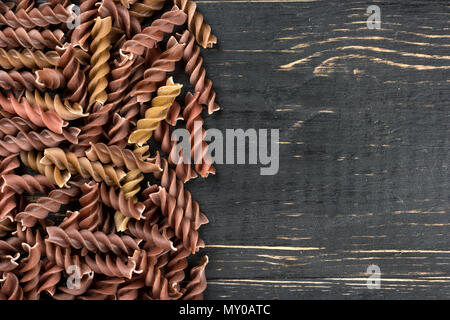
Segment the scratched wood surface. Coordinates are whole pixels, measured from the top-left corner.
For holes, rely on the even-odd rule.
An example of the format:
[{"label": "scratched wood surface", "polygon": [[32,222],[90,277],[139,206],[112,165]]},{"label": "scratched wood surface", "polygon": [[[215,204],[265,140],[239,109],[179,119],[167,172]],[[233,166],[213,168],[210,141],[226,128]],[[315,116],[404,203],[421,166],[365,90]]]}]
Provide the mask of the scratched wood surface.
[{"label": "scratched wood surface", "polygon": [[[213,81],[222,110],[206,120],[207,128],[280,128],[280,170],[276,176],[260,176],[258,165],[219,165],[216,176],[188,183],[188,187],[210,219],[210,224],[202,227],[201,234],[209,246],[202,252],[209,255],[207,299],[293,299],[450,298],[449,178],[450,36],[450,7],[448,1],[341,1],[209,0],[196,2],[220,41],[214,49],[203,52],[208,75]],[[367,266],[377,264],[381,270],[381,290],[369,290],[366,285]],[[366,9],[371,4],[381,6],[381,30],[368,30]]]}]

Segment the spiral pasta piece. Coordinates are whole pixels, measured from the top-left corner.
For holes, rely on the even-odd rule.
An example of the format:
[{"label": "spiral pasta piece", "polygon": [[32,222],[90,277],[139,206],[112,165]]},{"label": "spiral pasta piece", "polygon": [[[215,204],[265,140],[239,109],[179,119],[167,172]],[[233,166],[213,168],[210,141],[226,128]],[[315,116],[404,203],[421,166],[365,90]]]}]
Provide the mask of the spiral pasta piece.
[{"label": "spiral pasta piece", "polygon": [[85,44],[90,35],[91,26],[94,22],[94,18],[97,14],[97,9],[95,6],[96,0],[87,0],[81,2],[80,7],[80,12],[79,19],[80,25],[71,32],[70,35],[71,43],[75,46],[79,47],[85,51],[88,51],[89,47]]},{"label": "spiral pasta piece", "polygon": [[48,6],[41,6],[38,8],[33,8],[28,11],[21,9],[17,10],[15,13],[10,10],[0,15],[0,23],[16,29],[22,27],[26,29],[30,29],[36,27],[49,27],[47,26],[68,22],[71,15],[71,6],[65,7],[58,3],[55,7]]},{"label": "spiral pasta piece", "polygon": [[187,30],[181,35],[177,34],[177,38],[180,44],[185,44],[183,59],[186,64],[185,71],[189,78],[190,83],[194,86],[196,92],[200,92],[199,102],[207,107],[209,115],[216,111],[220,110],[220,108],[215,101],[216,93],[212,88],[213,83],[210,79],[206,78],[206,71],[203,65],[203,59],[200,55],[200,48],[195,43],[195,37]]},{"label": "spiral pasta piece", "polygon": [[118,193],[112,188],[107,188],[105,184],[101,184],[100,191],[100,196],[102,201],[105,205],[114,209],[121,212],[125,216],[139,220],[142,216],[142,212],[144,211],[145,207],[144,203],[138,202],[135,203],[132,198],[126,199],[124,195],[124,191],[122,190]]},{"label": "spiral pasta piece", "polygon": [[17,277],[14,273],[9,272],[5,272],[0,280],[0,300],[23,300],[23,291],[20,285],[19,286],[19,281]]},{"label": "spiral pasta piece", "polygon": [[[14,190],[10,188],[1,188],[0,193],[0,222],[8,220],[13,221],[13,212],[16,210],[17,204]],[[0,176],[8,175],[9,174],[13,174],[15,169],[19,167],[20,165],[16,155],[12,155],[1,159],[0,164]],[[9,224],[5,221],[5,225]]]},{"label": "spiral pasta piece", "polygon": [[38,50],[34,51],[26,48],[20,51],[14,49],[6,50],[0,47],[0,67],[4,69],[18,69],[26,67],[30,69],[50,67],[59,65],[59,61],[60,59],[58,53],[54,51],[43,52]]},{"label": "spiral pasta piece", "polygon": [[65,78],[62,72],[58,69],[44,68],[44,69],[36,71],[36,83],[37,83],[42,86],[50,89],[53,90],[64,87],[66,84]]},{"label": "spiral pasta piece", "polygon": [[[89,267],[96,273],[105,275],[111,277],[126,278],[130,279],[136,267],[136,263],[132,257],[128,257],[125,262],[121,257],[117,257],[113,258],[108,254],[104,259],[98,254],[96,254],[94,259],[89,256],[86,256],[86,262]],[[117,286],[114,286],[115,290],[117,290]]]},{"label": "spiral pasta piece", "polygon": [[123,100],[129,87],[130,81],[130,77],[136,72],[136,68],[138,68],[143,64],[144,60],[139,58],[140,59],[130,60],[123,56],[119,59],[114,60],[111,72],[110,71],[111,79],[108,85],[108,104],[112,104],[115,109]]},{"label": "spiral pasta piece", "polygon": [[181,84],[175,84],[171,76],[167,81],[165,86],[160,87],[157,92],[157,96],[152,100],[150,108],[145,112],[145,118],[138,121],[136,130],[131,133],[128,140],[129,143],[134,143],[141,146],[151,138],[154,130],[156,130],[160,122],[165,119],[168,109],[173,103],[176,97],[180,94],[182,86]]},{"label": "spiral pasta piece", "polygon": [[0,142],[0,156],[7,156],[12,154],[16,154],[22,151],[33,151],[31,150],[43,151],[45,148],[58,146],[61,142],[69,140],[77,142],[77,138],[80,129],[72,127],[68,130],[64,130],[62,135],[59,135],[46,129],[45,129],[40,132],[30,132],[28,133],[20,132],[15,136],[5,136]]},{"label": "spiral pasta piece", "polygon": [[57,113],[51,110],[43,112],[40,107],[33,108],[30,104],[26,99],[22,98],[20,103],[10,92],[7,99],[0,92],[0,106],[5,110],[10,113],[18,115],[24,119],[28,120],[37,126],[41,127],[45,127],[57,134],[62,134],[64,128],[67,124]]},{"label": "spiral pasta piece", "polygon": [[97,161],[91,161],[85,157],[77,157],[73,152],[65,152],[59,148],[47,148],[44,152],[44,157],[40,160],[41,164],[46,165],[54,164],[58,169],[67,171],[72,174],[79,174],[84,178],[93,178],[96,182],[100,182],[104,181],[107,185],[112,186],[110,185],[120,186],[120,181],[125,174],[122,170],[116,169],[110,165],[103,165]]},{"label": "spiral pasta piece", "polygon": [[128,149],[123,149],[116,146],[108,146],[102,143],[94,143],[96,144],[91,144],[91,148],[86,152],[86,156],[89,160],[94,161],[99,161],[104,164],[108,164],[112,163],[114,166],[119,167],[125,166],[129,170],[133,170],[138,169],[145,173],[160,171],[162,170],[159,166],[150,161],[146,161],[147,157],[143,157],[136,153]]},{"label": "spiral pasta piece", "polygon": [[184,185],[182,181],[178,179],[174,170],[169,167],[167,160],[160,157],[158,152],[155,163],[161,166],[164,172],[160,173],[154,173],[155,177],[161,181],[161,186],[165,188],[170,195],[176,199],[177,205],[178,207],[183,208],[185,217],[192,221],[194,229],[197,230],[202,225],[208,223],[207,217],[200,211],[199,204],[193,200],[190,192],[184,189]]},{"label": "spiral pasta piece", "polygon": [[73,266],[76,266],[80,272],[81,275],[89,274],[92,271],[86,263],[83,258],[78,255],[71,255],[71,248],[63,248],[52,243],[45,239],[44,250],[43,255],[51,262],[56,266],[57,266],[68,273]]},{"label": "spiral pasta piece", "polygon": [[112,125],[108,132],[109,139],[108,145],[115,145],[121,148],[125,148],[127,142],[127,138],[129,135],[131,130],[129,121],[125,118],[121,117],[117,112],[113,117]]},{"label": "spiral pasta piece", "polygon": [[68,204],[74,197],[78,196],[80,192],[79,188],[78,188],[73,185],[71,188],[59,189],[52,190],[47,197],[40,197],[35,203],[31,203],[27,205],[23,211],[19,213],[15,216],[16,221],[20,221],[23,226],[29,228],[34,226],[38,220],[42,220],[48,217],[50,212],[58,212],[62,205]]},{"label": "spiral pasta piece", "polygon": [[89,77],[88,90],[91,95],[89,101],[89,105],[91,105],[96,101],[102,104],[106,103],[107,97],[106,89],[108,85],[108,82],[106,77],[110,71],[108,61],[110,57],[110,42],[109,35],[111,31],[112,23],[111,17],[103,18],[97,17],[91,33],[93,39],[90,46],[92,52],[91,63],[92,67],[89,73]]},{"label": "spiral pasta piece", "polygon": [[53,31],[47,30],[39,31],[35,29],[29,30],[28,31],[22,28],[13,29],[9,27],[0,31],[0,48],[4,48],[11,49],[21,47],[40,50],[47,49],[54,49],[58,46],[62,45],[61,41],[63,41],[64,34],[62,30],[57,29]]},{"label": "spiral pasta piece", "polygon": [[162,53],[157,60],[153,62],[150,68],[144,72],[143,79],[137,83],[131,94],[132,97],[137,95],[137,102],[146,102],[151,100],[152,93],[156,91],[158,83],[166,80],[166,73],[175,70],[175,63],[181,59],[183,55],[184,45],[179,44],[175,38],[171,37],[168,41],[167,50]]},{"label": "spiral pasta piece", "polygon": [[40,276],[37,292],[39,294],[44,291],[45,291],[52,296],[56,290],[56,286],[61,278],[61,273],[64,268],[60,267],[49,261],[45,265],[43,268],[43,272]]},{"label": "spiral pasta piece", "polygon": [[156,11],[158,11],[162,9],[166,0],[143,0],[134,3],[129,10],[129,11],[131,15],[136,17],[140,20],[143,20],[145,18],[151,17],[154,13]]},{"label": "spiral pasta piece", "polygon": [[35,88],[42,90],[44,86],[36,81],[36,76],[31,73],[32,72],[26,71],[18,71],[14,70],[8,71],[0,70],[0,87],[6,90],[13,90],[17,92],[25,89],[28,90],[32,90]]},{"label": "spiral pasta piece", "polygon": [[199,237],[198,233],[195,229],[193,222],[184,215],[184,210],[180,207],[176,205],[177,199],[167,193],[166,188],[161,188],[158,192],[150,195],[153,202],[160,207],[163,214],[168,220],[169,225],[173,228],[177,237],[183,241],[184,246],[194,254],[198,251],[200,247],[204,247],[204,242]]},{"label": "spiral pasta piece", "polygon": [[36,243],[33,247],[26,243],[23,243],[23,247],[28,256],[20,262],[23,265],[20,271],[22,274],[20,281],[23,285],[23,290],[26,300],[39,300],[39,295],[37,292],[37,286],[39,282],[41,266],[41,252],[40,243]]},{"label": "spiral pasta piece", "polygon": [[101,136],[105,135],[103,127],[110,121],[109,118],[110,113],[113,106],[112,104],[108,104],[104,106],[98,103],[93,105],[93,110],[87,118],[86,121],[87,123],[81,127],[81,132],[79,136],[79,141],[78,145],[71,148],[71,151],[75,152],[79,156],[84,155],[84,151],[89,148],[91,142],[94,143],[99,141]]},{"label": "spiral pasta piece", "polygon": [[113,20],[116,27],[124,32],[129,39],[133,35],[141,31],[141,25],[137,18],[131,15],[131,13],[124,6],[118,5],[112,0],[102,0],[98,9],[99,16],[102,18],[107,18],[105,17],[111,16]]},{"label": "spiral pasta piece", "polygon": [[50,110],[54,111],[60,116],[62,120],[67,120],[69,121],[88,116],[88,113],[84,113],[83,108],[80,104],[76,102],[72,104],[67,100],[62,101],[59,95],[55,94],[53,98],[48,92],[45,92],[43,97],[37,89],[33,92],[27,90],[25,93],[26,100],[32,105],[39,105],[44,112]]},{"label": "spiral pasta piece", "polygon": [[44,165],[40,163],[40,162],[43,157],[41,153],[30,152],[26,152],[22,151],[20,154],[20,158],[22,162],[25,165],[45,176],[52,184],[56,185],[61,188],[66,185],[69,180],[71,176],[69,172],[66,171],[62,172],[54,165]]},{"label": "spiral pasta piece", "polygon": [[[93,283],[85,294],[76,298],[82,300],[106,300],[115,299],[116,292],[119,285],[126,280],[121,276],[119,277],[112,277],[98,280],[94,279]],[[91,264],[95,264],[95,261],[93,259],[89,259]],[[100,273],[98,268],[96,273]],[[132,271],[123,273],[127,274]],[[100,257],[97,259],[101,259]]]},{"label": "spiral pasta piece", "polygon": [[188,266],[187,258],[190,254],[189,250],[184,247],[182,243],[178,243],[176,246],[176,251],[170,253],[170,257],[169,261],[167,265],[167,271],[165,275],[169,282],[169,288],[174,290],[171,295],[180,293],[181,287],[180,289],[180,284],[185,278],[185,271]]},{"label": "spiral pasta piece", "polygon": [[183,298],[183,300],[198,300],[203,298],[203,293],[206,288],[207,284],[205,273],[205,268],[209,261],[208,256],[204,256],[199,266],[193,268],[190,273],[191,277],[191,281],[187,284],[186,289],[186,293]]},{"label": "spiral pasta piece", "polygon": [[187,14],[188,26],[189,31],[193,33],[198,43],[204,48],[212,48],[217,42],[217,37],[211,34],[211,27],[205,23],[203,15],[196,10],[196,2],[189,0],[173,0],[175,5],[176,5]]},{"label": "spiral pasta piece", "polygon": [[79,229],[85,229],[91,231],[96,230],[100,222],[101,217],[102,213],[102,206],[100,200],[99,184],[91,181],[91,182],[83,184],[81,188],[82,195],[79,200],[81,207],[79,217]]},{"label": "spiral pasta piece", "polygon": [[[48,238],[47,241],[56,245],[67,248],[70,247],[96,252],[98,251],[103,253],[112,252],[118,255],[126,254],[129,255],[135,250],[139,250],[139,241],[125,235],[120,237],[116,234],[106,234],[100,231],[92,232],[85,230],[79,230],[71,229],[65,230],[58,227],[47,227]],[[90,264],[86,261],[88,265]]]},{"label": "spiral pasta piece", "polygon": [[[121,189],[124,193],[124,198],[128,199],[132,198],[134,203],[138,202],[138,199],[134,196],[139,193],[140,189],[139,183],[144,179],[144,175],[142,173],[139,169],[133,169],[135,170],[128,171],[125,176],[122,183]],[[129,217],[127,217],[120,212],[121,211],[116,211],[115,216],[115,222],[117,231],[121,232],[127,230],[127,225],[129,221]]]},{"label": "spiral pasta piece", "polygon": [[5,189],[5,188],[13,190],[17,194],[22,194],[26,192],[30,194],[33,194],[37,192],[44,193],[49,190],[53,189],[53,186],[48,180],[45,176],[40,175],[32,176],[27,174],[23,175],[7,174],[1,175],[1,185],[0,189],[2,193]]},{"label": "spiral pasta piece", "polygon": [[160,19],[155,20],[149,27],[144,28],[141,32],[137,34],[130,40],[126,41],[123,45],[121,51],[132,56],[138,56],[144,53],[145,48],[153,48],[156,43],[162,41],[165,33],[171,33],[175,25],[181,25],[185,23],[187,15],[176,6],[174,6],[171,11],[165,12]]},{"label": "spiral pasta piece", "polygon": [[19,132],[28,132],[33,130],[37,130],[38,128],[30,122],[20,117],[14,117],[10,118],[1,118],[0,121],[0,137],[2,138],[6,135],[15,135]]},{"label": "spiral pasta piece", "polygon": [[170,130],[168,125],[165,121],[161,121],[158,127],[155,131],[154,135],[154,139],[161,144],[161,150],[165,153],[169,155],[169,162],[171,165],[175,165],[175,171],[177,176],[181,181],[186,182],[190,180],[198,176],[192,168],[190,163],[184,163],[183,158],[183,152],[181,151],[177,156],[178,162],[176,163],[173,162],[175,152],[178,152],[177,146],[177,142],[171,140]]},{"label": "spiral pasta piece", "polygon": [[87,103],[87,82],[84,68],[82,71],[81,65],[78,59],[75,48],[72,44],[67,44],[62,50],[63,52],[61,56],[59,65],[62,69],[62,73],[64,77],[67,82],[67,88],[65,93],[65,97],[67,97],[70,102],[78,104],[85,108]]},{"label": "spiral pasta piece", "polygon": [[153,225],[146,220],[137,221],[133,220],[128,223],[128,229],[130,233],[136,238],[144,240],[147,244],[152,246],[161,250],[159,253],[163,251],[177,251],[178,249],[174,247],[172,241],[170,241],[165,228],[158,228],[158,224],[153,224]]},{"label": "spiral pasta piece", "polygon": [[210,174],[215,174],[216,171],[213,165],[213,162],[208,152],[208,143],[205,141],[206,131],[203,126],[204,122],[201,116],[202,108],[198,103],[199,92],[198,91],[194,97],[191,93],[187,93],[185,99],[185,107],[183,114],[186,124],[186,128],[190,134],[191,158],[194,160],[196,172],[205,178]]}]

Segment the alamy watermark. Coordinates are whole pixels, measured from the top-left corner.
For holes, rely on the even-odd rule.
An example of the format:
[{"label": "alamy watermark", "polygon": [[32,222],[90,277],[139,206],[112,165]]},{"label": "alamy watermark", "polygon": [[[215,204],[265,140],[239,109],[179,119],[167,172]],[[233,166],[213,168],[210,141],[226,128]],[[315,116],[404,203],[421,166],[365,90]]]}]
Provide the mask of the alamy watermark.
[{"label": "alamy watermark", "polygon": [[367,269],[367,273],[371,275],[367,278],[367,280],[366,284],[368,289],[380,289],[381,287],[381,271],[379,266],[372,264],[374,265],[369,265]]},{"label": "alamy watermark", "polygon": [[68,10],[71,14],[66,23],[67,26],[69,30],[72,30],[77,28],[80,24],[81,23],[80,18],[81,11],[79,6],[75,5],[70,5],[68,8]]},{"label": "alamy watermark", "polygon": [[367,9],[366,13],[370,14],[366,22],[367,26],[370,30],[377,29],[381,29],[381,10],[379,6],[377,5],[370,5]]},{"label": "alamy watermark", "polygon": [[[279,167],[279,129],[257,129],[251,128],[244,131],[243,129],[226,129],[225,133],[217,129],[212,129],[202,130],[202,121],[194,121],[194,125],[193,134],[188,130],[181,128],[174,130],[171,136],[171,140],[176,143],[174,147],[176,151],[171,153],[170,160],[176,164],[180,163],[189,164],[201,164],[205,162],[209,164],[243,164],[260,165],[260,175],[274,175],[278,173]],[[203,147],[203,141],[208,143],[207,149]]]}]

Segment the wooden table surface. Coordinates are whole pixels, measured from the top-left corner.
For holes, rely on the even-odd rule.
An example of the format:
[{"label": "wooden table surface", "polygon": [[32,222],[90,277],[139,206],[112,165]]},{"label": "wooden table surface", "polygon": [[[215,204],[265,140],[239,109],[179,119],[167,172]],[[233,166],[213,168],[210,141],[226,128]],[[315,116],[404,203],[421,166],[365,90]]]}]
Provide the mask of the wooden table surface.
[{"label": "wooden table surface", "polygon": [[[217,165],[217,176],[189,182],[187,186],[210,219],[210,224],[201,228],[201,235],[208,244],[202,252],[209,255],[207,299],[293,299],[450,298],[449,152],[450,52],[450,4],[447,0],[403,1],[204,0],[196,3],[220,41],[215,48],[202,52],[208,75],[213,81],[222,110],[205,120],[207,128],[256,128],[280,128],[280,170],[276,176],[260,176],[258,165]],[[371,3],[381,7],[381,29],[368,30],[366,9]],[[369,290],[366,285],[368,265],[378,265],[381,271],[381,289]]]}]

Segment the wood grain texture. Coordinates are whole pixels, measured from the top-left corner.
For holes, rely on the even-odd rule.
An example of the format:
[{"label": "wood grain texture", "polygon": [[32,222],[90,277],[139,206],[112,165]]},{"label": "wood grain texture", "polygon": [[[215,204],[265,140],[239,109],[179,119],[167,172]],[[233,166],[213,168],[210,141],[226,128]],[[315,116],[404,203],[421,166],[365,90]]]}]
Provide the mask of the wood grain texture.
[{"label": "wood grain texture", "polygon": [[[450,25],[450,7],[448,1],[270,1],[198,0],[198,6],[220,41],[214,49],[203,51],[208,76],[213,80],[219,103],[223,110],[206,119],[207,128],[280,128],[280,170],[276,176],[259,176],[259,167],[250,165],[217,165],[217,176],[190,182],[187,186],[210,219],[210,223],[200,231],[208,246],[203,252],[209,255],[207,299],[291,299],[450,298],[449,177]],[[366,285],[367,267],[372,264],[379,265],[382,275],[381,290],[369,290]],[[368,30],[366,9],[371,4],[380,5],[382,24],[380,30]]]}]

